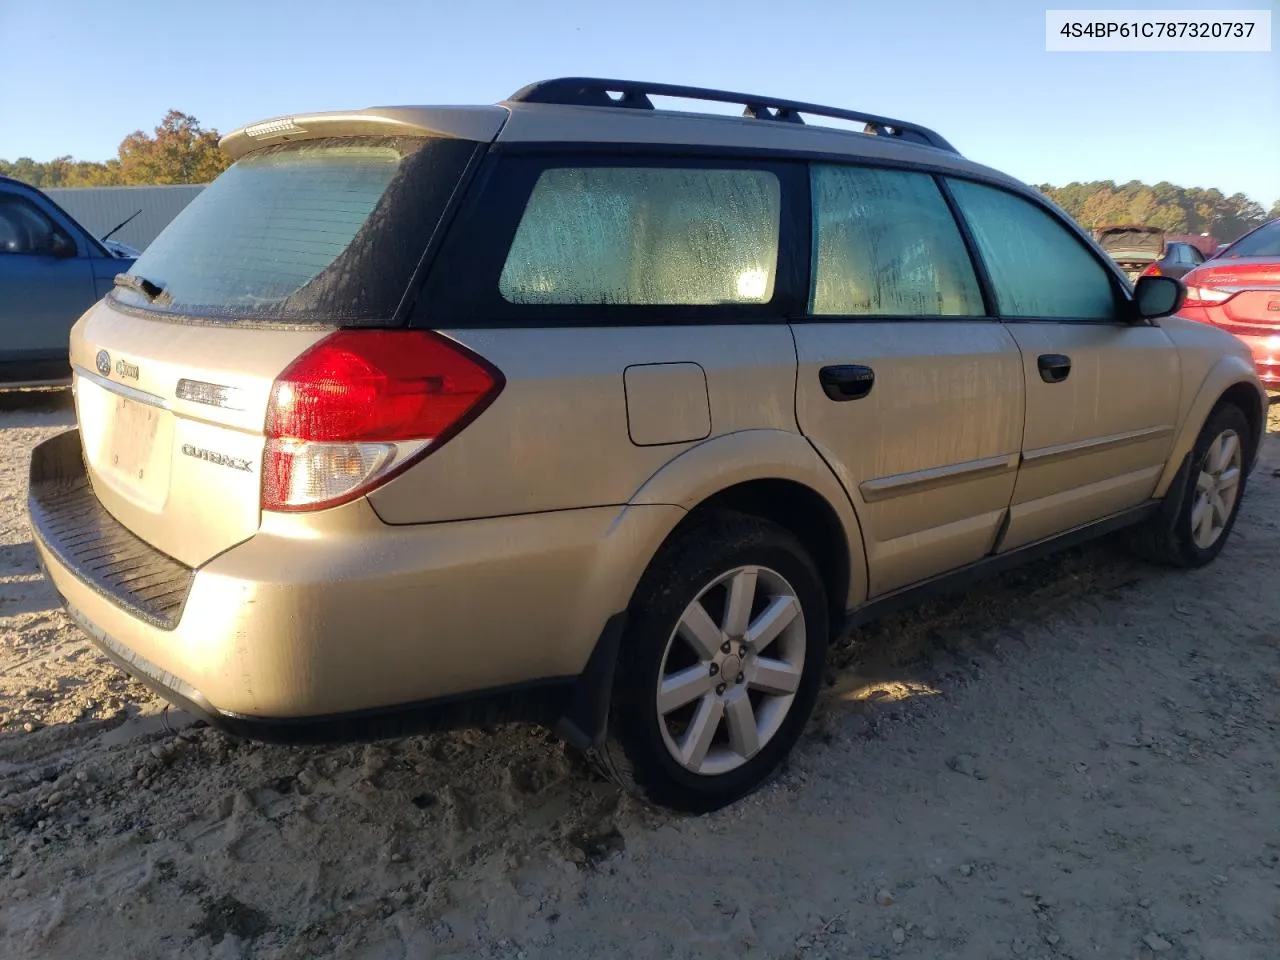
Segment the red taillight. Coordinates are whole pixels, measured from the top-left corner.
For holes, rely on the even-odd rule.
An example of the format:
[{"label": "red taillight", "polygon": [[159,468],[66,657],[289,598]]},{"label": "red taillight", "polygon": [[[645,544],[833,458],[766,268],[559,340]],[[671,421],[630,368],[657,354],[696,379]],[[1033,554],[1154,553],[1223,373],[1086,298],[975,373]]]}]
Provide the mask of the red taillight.
[{"label": "red taillight", "polygon": [[1200,286],[1188,285],[1186,297],[1183,306],[1198,307],[1216,306],[1226,302],[1234,296],[1235,292]]},{"label": "red taillight", "polygon": [[312,510],[353,500],[387,480],[431,448],[437,447],[479,414],[498,395],[505,381],[496,369],[461,346],[434,333],[420,331],[352,330],[333,333],[296,359],[274,382],[267,414],[262,501],[265,510]]},{"label": "red taillight", "polygon": [[1159,267],[1158,263],[1154,262],[1149,265],[1141,272],[1140,276],[1161,276],[1162,273]]}]

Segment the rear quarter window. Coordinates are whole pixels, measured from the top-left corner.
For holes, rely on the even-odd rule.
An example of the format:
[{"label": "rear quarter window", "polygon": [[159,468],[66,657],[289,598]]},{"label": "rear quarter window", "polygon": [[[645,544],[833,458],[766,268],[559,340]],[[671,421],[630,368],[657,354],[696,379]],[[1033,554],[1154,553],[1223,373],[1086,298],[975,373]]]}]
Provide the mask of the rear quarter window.
[{"label": "rear quarter window", "polygon": [[610,166],[551,168],[540,173],[526,204],[497,281],[501,296],[509,304],[576,305],[675,305],[764,304],[772,298],[777,273],[782,187],[772,171]]}]

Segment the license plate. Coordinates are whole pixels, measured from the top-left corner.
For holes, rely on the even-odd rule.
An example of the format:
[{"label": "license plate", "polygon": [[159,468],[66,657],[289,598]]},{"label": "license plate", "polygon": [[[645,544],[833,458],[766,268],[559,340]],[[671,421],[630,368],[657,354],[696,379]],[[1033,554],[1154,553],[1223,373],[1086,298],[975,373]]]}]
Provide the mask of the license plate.
[{"label": "license plate", "polygon": [[132,481],[143,481],[152,458],[157,432],[163,412],[159,408],[117,396],[112,412],[111,423],[110,462],[112,469]]},{"label": "license plate", "polygon": [[168,500],[174,424],[172,414],[163,408],[125,397],[81,377],[76,384],[77,416],[85,459],[98,491],[103,494],[107,491],[135,506],[151,512],[161,511]]}]

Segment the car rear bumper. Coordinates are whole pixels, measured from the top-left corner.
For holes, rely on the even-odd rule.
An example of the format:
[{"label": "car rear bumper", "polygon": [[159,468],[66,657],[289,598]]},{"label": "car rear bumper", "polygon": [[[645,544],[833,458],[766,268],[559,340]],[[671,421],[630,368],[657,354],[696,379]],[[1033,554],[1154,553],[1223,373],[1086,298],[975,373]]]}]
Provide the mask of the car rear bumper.
[{"label": "car rear bumper", "polygon": [[239,714],[221,709],[184,680],[149,661],[104,632],[64,596],[64,610],[109,660],[169,703],[214,726],[243,737],[278,743],[325,743],[381,739],[455,727],[520,720],[550,724],[565,716],[575,692],[575,678],[552,678],[456,695],[322,715],[279,717]]},{"label": "car rear bumper", "polygon": [[1184,307],[1179,314],[1187,319],[1215,326],[1233,335],[1249,348],[1260,380],[1269,391],[1280,391],[1280,319],[1273,323],[1251,315],[1243,319],[1229,316],[1223,306],[1199,307]]},{"label": "car rear bumper", "polygon": [[636,547],[663,536],[683,513],[675,506],[609,507],[402,527],[383,524],[364,500],[308,517],[266,514],[259,534],[192,570],[143,543],[111,517],[93,494],[82,461],[78,432],[72,429],[33,450],[29,503],[33,536],[42,565],[71,616],[115,662],[171,701],[228,729],[267,739],[322,740],[377,736],[474,715],[472,701],[512,704],[516,716],[563,693],[584,668],[609,617],[624,608],[644,562]]},{"label": "car rear bumper", "polygon": [[1237,335],[1250,349],[1259,378],[1269,391],[1280,391],[1280,330],[1275,334],[1263,336]]}]

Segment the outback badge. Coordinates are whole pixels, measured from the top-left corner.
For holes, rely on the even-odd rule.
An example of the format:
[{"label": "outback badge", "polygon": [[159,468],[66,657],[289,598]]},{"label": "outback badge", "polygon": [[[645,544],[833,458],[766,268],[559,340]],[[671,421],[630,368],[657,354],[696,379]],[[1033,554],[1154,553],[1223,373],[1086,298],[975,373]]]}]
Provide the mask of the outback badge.
[{"label": "outback badge", "polygon": [[214,464],[242,471],[252,471],[251,463],[249,459],[237,457],[195,446],[189,443],[181,445],[181,451],[184,455],[205,461]]}]

